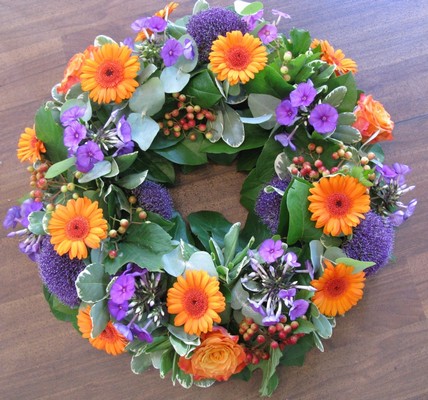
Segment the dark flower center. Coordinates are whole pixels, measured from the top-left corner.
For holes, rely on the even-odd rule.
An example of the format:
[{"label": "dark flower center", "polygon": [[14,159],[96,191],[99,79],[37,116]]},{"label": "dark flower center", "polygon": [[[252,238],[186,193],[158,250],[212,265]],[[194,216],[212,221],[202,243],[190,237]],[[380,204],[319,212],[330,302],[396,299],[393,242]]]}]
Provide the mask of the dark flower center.
[{"label": "dark flower center", "polygon": [[76,216],[69,221],[66,226],[66,234],[68,239],[74,240],[78,240],[86,238],[89,233],[90,227],[89,223],[87,219],[81,216]]},{"label": "dark flower center", "polygon": [[334,216],[341,217],[347,214],[351,206],[351,202],[348,196],[342,193],[332,193],[327,199],[327,208],[331,215]]},{"label": "dark flower center", "polygon": [[194,318],[198,318],[202,317],[205,313],[208,307],[208,301],[207,296],[203,290],[194,288],[187,290],[187,291],[184,297],[184,302],[183,300],[185,310],[190,316]]},{"label": "dark flower center", "polygon": [[104,61],[99,67],[97,73],[97,81],[102,87],[109,88],[116,87],[123,80],[124,76],[124,68],[119,62],[113,61]]},{"label": "dark flower center", "polygon": [[226,56],[228,67],[237,70],[243,70],[247,67],[250,62],[250,56],[248,52],[248,50],[243,47],[235,47],[228,50]]},{"label": "dark flower center", "polygon": [[324,289],[328,294],[331,297],[338,297],[342,295],[346,290],[348,286],[348,282],[346,279],[340,278],[336,278],[329,280],[325,285]]}]

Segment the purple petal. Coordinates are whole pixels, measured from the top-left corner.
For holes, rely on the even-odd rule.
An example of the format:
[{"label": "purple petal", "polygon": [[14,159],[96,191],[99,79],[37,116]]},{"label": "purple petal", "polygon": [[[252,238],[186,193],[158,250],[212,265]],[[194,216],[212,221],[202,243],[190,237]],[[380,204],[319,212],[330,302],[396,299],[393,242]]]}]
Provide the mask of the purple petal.
[{"label": "purple petal", "polygon": [[306,300],[300,299],[294,301],[292,307],[290,308],[289,315],[291,320],[294,320],[302,316],[306,313],[309,306],[309,304]]}]

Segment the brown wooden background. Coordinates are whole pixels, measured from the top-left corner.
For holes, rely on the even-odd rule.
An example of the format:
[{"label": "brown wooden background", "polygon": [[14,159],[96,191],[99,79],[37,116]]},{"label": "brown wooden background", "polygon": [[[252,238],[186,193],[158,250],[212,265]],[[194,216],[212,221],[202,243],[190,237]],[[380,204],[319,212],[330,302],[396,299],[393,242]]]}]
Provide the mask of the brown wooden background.
[{"label": "brown wooden background", "polygon": [[[395,249],[396,261],[368,281],[364,298],[358,307],[339,320],[332,339],[325,343],[326,351],[323,355],[314,349],[308,356],[304,367],[281,369],[281,384],[273,399],[366,399],[428,399],[428,311],[427,188],[428,80],[428,2],[421,0],[353,0],[298,1],[266,0],[266,10],[275,8],[291,14],[293,20],[282,23],[284,31],[294,26],[309,29],[314,37],[325,38],[357,61],[360,69],[357,77],[358,85],[384,104],[396,123],[395,141],[384,145],[390,162],[398,161],[410,164],[414,170],[409,179],[417,185],[414,195],[420,200],[415,216],[398,231]],[[140,377],[130,372],[128,355],[115,358],[95,350],[67,324],[58,321],[51,315],[42,295],[36,266],[17,250],[17,241],[6,238],[4,230],[1,235],[0,298],[1,347],[0,352],[0,399],[157,399],[161,398],[188,399],[257,399],[260,376],[247,383],[233,380],[206,390],[195,388],[188,390],[172,386],[169,380],[161,380],[154,369]],[[0,88],[1,138],[0,155],[1,205],[0,218],[28,189],[28,174],[15,158],[17,140],[24,127],[32,125],[35,111],[49,96],[50,88],[61,79],[64,67],[71,56],[91,43],[97,34],[107,34],[118,40],[133,34],[129,26],[136,18],[150,15],[163,6],[163,2],[142,0],[85,0],[0,0]],[[180,179],[181,187],[173,192],[178,207],[183,213],[204,209],[220,210],[232,221],[243,220],[246,214],[238,204],[238,194],[243,177],[227,168],[206,168]],[[191,12],[193,1],[185,0],[174,14],[174,18]],[[215,0],[210,5],[226,6],[226,0]]]}]

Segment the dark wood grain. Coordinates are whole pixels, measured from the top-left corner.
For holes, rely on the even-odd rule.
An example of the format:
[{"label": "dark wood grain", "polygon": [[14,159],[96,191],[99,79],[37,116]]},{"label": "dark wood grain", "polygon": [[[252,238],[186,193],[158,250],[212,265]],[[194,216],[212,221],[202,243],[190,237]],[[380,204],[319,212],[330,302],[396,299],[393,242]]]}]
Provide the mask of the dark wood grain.
[{"label": "dark wood grain", "polygon": [[[428,147],[428,2],[421,0],[363,0],[289,1],[274,0],[265,2],[268,16],[272,7],[290,13],[293,19],[282,22],[281,28],[301,27],[310,30],[314,37],[325,38],[358,62],[360,70],[357,76],[358,85],[381,101],[396,122],[395,140],[384,146],[389,162],[398,161],[412,165],[411,181],[417,185],[414,195],[420,200],[414,217],[398,231],[395,249],[396,261],[368,280],[365,295],[359,306],[339,320],[332,339],[325,343],[326,353],[310,352],[303,367],[281,369],[281,384],[273,399],[331,399],[335,400],[428,399],[428,300],[427,245],[428,207],[426,202],[428,182],[426,151]],[[163,398],[186,399],[258,399],[259,374],[249,382],[232,380],[206,390],[195,388],[187,391],[160,379],[157,371],[152,370],[139,377],[130,372],[128,356],[110,357],[90,347],[69,324],[59,322],[51,315],[43,297],[36,266],[17,250],[17,241],[1,235],[0,300],[1,345],[0,399],[156,399]],[[16,160],[15,151],[18,136],[26,126],[32,126],[35,111],[48,98],[50,89],[62,76],[64,67],[71,56],[85,47],[99,34],[106,34],[120,40],[132,34],[129,24],[139,17],[151,14],[164,5],[156,1],[46,0],[1,0],[0,5],[0,107],[2,144],[0,148],[1,216],[28,190],[28,173]],[[245,212],[239,204],[239,190],[244,177],[230,168],[207,166],[190,175],[179,177],[180,186],[172,191],[177,207],[184,213],[204,209],[220,210],[232,221],[245,220]],[[175,13],[177,17],[190,13],[193,2],[186,0]],[[211,5],[226,6],[226,0],[216,0]]]}]

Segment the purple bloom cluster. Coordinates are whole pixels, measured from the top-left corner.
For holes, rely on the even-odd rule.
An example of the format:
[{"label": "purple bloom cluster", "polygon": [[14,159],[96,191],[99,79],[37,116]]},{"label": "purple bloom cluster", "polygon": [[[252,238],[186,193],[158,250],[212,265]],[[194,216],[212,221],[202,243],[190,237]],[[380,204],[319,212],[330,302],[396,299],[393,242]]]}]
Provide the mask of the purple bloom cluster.
[{"label": "purple bloom cluster", "polygon": [[199,54],[199,60],[201,63],[205,63],[209,61],[209,54],[213,43],[219,35],[225,36],[227,32],[236,31],[236,30],[240,31],[244,34],[248,32],[248,27],[246,22],[240,19],[240,18],[237,14],[230,10],[222,8],[212,8],[199,12],[191,17],[187,25],[187,31],[194,39],[198,48]]},{"label": "purple bloom cluster", "polygon": [[180,56],[183,54],[184,50],[183,45],[177,40],[173,38],[171,38],[166,41],[160,53],[166,67],[169,67],[175,64]]},{"label": "purple bloom cluster", "polygon": [[377,166],[376,169],[383,177],[386,182],[389,183],[394,180],[401,186],[405,184],[405,175],[411,172],[411,168],[404,164],[396,163],[391,166],[385,165],[381,166]]},{"label": "purple bloom cluster", "polygon": [[172,219],[174,210],[173,202],[168,190],[163,186],[157,183],[147,180],[139,186],[133,190],[133,194],[136,196],[138,205],[142,207],[144,210],[149,211],[156,213],[160,215],[167,220]]},{"label": "purple bloom cluster", "polygon": [[131,24],[131,30],[132,28],[135,32],[139,32],[142,30],[149,30],[157,33],[164,32],[167,26],[167,21],[164,19],[158,16],[155,16],[151,17],[146,17],[138,19]]},{"label": "purple bloom cluster", "polygon": [[[256,202],[255,211],[256,214],[261,220],[270,230],[272,233],[276,233],[278,227],[280,206],[282,198],[281,195],[276,192],[266,193],[263,188],[259,194]],[[267,184],[283,191],[287,188],[290,181],[288,180],[282,180],[277,177],[275,177]]]},{"label": "purple bloom cluster", "polygon": [[84,116],[85,112],[85,108],[77,106],[74,106],[69,109],[63,112],[60,118],[61,124],[65,127],[64,132],[63,140],[64,144],[68,149],[70,156],[75,154],[78,147],[82,140],[86,138],[87,132],[85,125],[80,123],[80,119]]},{"label": "purple bloom cluster", "polygon": [[354,228],[352,239],[348,241],[344,244],[343,249],[348,257],[358,260],[365,261],[371,261],[377,264],[365,270],[367,276],[374,273],[387,264],[392,254],[395,235],[394,228],[387,219],[371,211],[370,211],[356,228]]},{"label": "purple bloom cluster", "polygon": [[67,255],[60,256],[54,249],[53,245],[49,242],[49,237],[45,236],[42,241],[40,252],[37,259],[40,276],[47,289],[59,299],[63,303],[70,307],[77,307],[80,303],[75,286],[75,282],[79,273],[86,267],[83,261],[76,259],[71,260]]}]

